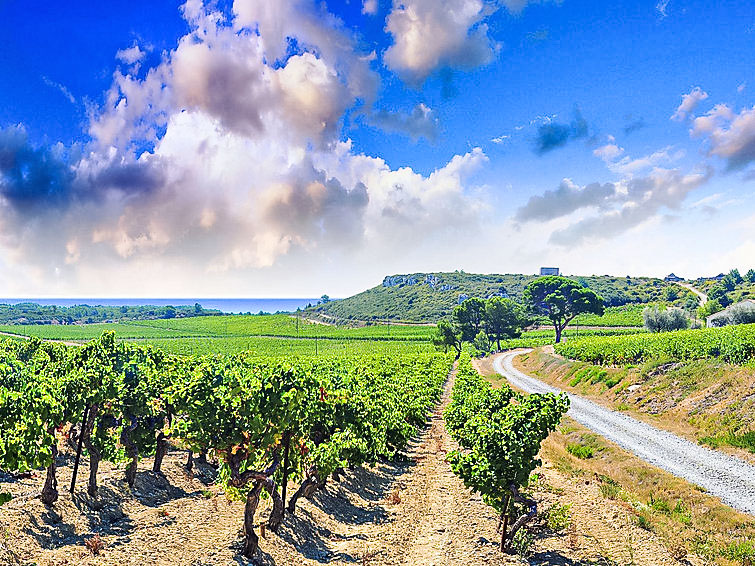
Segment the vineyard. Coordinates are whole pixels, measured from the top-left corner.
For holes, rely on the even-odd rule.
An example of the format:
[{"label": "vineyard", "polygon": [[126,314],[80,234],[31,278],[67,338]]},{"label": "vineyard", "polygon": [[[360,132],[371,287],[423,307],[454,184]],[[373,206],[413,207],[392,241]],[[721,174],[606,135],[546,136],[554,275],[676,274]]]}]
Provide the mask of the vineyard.
[{"label": "vineyard", "polygon": [[[116,342],[114,333],[107,333],[80,348],[32,340],[0,342],[3,363],[0,367],[0,469],[17,473],[46,468],[46,481],[40,498],[51,506],[59,496],[55,462],[59,442],[66,441],[76,453],[70,492],[76,491],[76,473],[85,448],[89,460],[88,495],[94,499],[98,492],[98,468],[101,461],[125,463],[124,480],[133,487],[138,460],[151,457],[153,472],[159,474],[169,443],[186,448],[191,463],[192,453],[218,461],[218,479],[228,497],[245,500],[243,554],[251,558],[258,546],[257,524],[276,532],[286,512],[294,513],[298,498],[310,496],[345,468],[389,458],[405,446],[424,422],[429,409],[439,398],[451,361],[443,354],[366,355],[293,358],[262,358],[249,354],[199,357],[173,356],[151,347]],[[254,519],[261,497],[273,500],[271,515],[262,523]],[[288,482],[297,482],[298,488],[287,498]]]},{"label": "vineyard", "polygon": [[555,352],[569,358],[604,365],[622,365],[639,363],[652,359],[690,360],[708,358],[716,358],[732,364],[744,364],[755,358],[755,325],[740,325],[720,328],[710,328],[653,334],[647,333],[623,336],[593,337],[570,341],[556,345]]}]

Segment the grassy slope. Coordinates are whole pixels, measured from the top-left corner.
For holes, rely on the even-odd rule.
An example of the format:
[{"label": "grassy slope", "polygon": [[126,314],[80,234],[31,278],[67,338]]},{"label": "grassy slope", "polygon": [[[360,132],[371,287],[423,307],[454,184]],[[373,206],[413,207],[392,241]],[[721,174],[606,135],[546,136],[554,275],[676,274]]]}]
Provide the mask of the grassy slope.
[{"label": "grassy slope", "polygon": [[520,357],[522,369],[560,388],[588,397],[614,409],[625,411],[634,416],[698,442],[702,441],[727,450],[755,463],[755,445],[731,447],[729,441],[755,430],[755,370],[714,360],[695,360],[683,362],[651,361],[639,367],[609,368],[568,360],[536,350],[531,355]]},{"label": "grassy slope", "polygon": [[[382,284],[346,299],[331,302],[312,308],[314,312],[339,319],[354,320],[387,320],[417,322],[434,322],[449,315],[461,296],[488,298],[495,295],[504,294],[516,300],[521,300],[524,289],[528,283],[537,277],[532,275],[493,274],[485,275],[455,272],[451,273],[420,273],[386,277]],[[573,277],[605,298],[607,306],[662,301],[666,299],[666,289],[672,285],[659,279],[600,276]],[[687,293],[674,285],[683,297]]]}]

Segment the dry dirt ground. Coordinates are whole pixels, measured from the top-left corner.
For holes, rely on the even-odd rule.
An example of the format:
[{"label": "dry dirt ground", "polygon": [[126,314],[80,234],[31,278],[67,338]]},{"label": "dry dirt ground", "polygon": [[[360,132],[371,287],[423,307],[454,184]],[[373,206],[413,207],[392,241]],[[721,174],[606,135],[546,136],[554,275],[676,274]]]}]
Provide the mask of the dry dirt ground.
[{"label": "dry dirt ground", "polygon": [[[541,519],[533,530],[535,537],[528,560],[498,552],[497,515],[455,477],[444,457],[454,446],[443,425],[442,415],[452,383],[450,378],[444,398],[421,435],[408,450],[404,461],[379,463],[376,467],[352,470],[339,482],[331,482],[310,501],[303,501],[295,515],[287,515],[278,534],[266,533],[253,563],[269,566],[324,564],[374,566],[418,565],[447,566],[538,564],[579,566],[593,564],[678,565],[654,534],[635,525],[632,509],[602,497],[597,483],[568,477],[547,464],[539,470],[541,480],[532,492],[543,512],[553,505],[570,505],[571,526],[559,532],[550,531]],[[164,462],[165,478],[148,471],[150,462],[142,462],[133,491],[122,480],[123,470],[102,464],[99,494],[95,500],[85,496],[86,466],[81,469],[75,497],[65,490],[70,481],[70,455],[63,454],[59,475],[61,498],[49,509],[33,496],[41,490],[43,475],[13,481],[0,477],[0,491],[11,491],[16,499],[0,508],[0,566],[139,565],[230,566],[249,563],[240,556],[243,503],[227,501],[220,489],[212,484],[213,469],[198,467],[193,475],[184,471],[184,454],[174,450]],[[87,542],[98,535],[105,547],[96,556],[87,547]],[[268,507],[262,504],[257,518],[267,518]]]}]

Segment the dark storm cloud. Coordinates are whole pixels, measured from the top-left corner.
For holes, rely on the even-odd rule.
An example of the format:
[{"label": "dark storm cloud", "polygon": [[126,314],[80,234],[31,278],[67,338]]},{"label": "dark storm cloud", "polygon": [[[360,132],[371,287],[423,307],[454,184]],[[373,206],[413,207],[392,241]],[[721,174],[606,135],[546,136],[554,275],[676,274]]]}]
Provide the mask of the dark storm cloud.
[{"label": "dark storm cloud", "polygon": [[647,125],[642,117],[634,118],[628,115],[627,120],[628,120],[623,129],[625,135],[628,135],[646,127]]},{"label": "dark storm cloud", "polygon": [[538,128],[535,145],[535,152],[541,155],[558,148],[564,146],[571,141],[588,137],[588,125],[578,108],[576,109],[573,121],[569,124],[550,122],[540,125]]},{"label": "dark storm cloud", "polygon": [[29,209],[64,204],[70,197],[75,176],[73,170],[64,158],[62,147],[36,149],[30,144],[26,131],[20,126],[0,130],[0,195],[15,207],[22,209]]}]

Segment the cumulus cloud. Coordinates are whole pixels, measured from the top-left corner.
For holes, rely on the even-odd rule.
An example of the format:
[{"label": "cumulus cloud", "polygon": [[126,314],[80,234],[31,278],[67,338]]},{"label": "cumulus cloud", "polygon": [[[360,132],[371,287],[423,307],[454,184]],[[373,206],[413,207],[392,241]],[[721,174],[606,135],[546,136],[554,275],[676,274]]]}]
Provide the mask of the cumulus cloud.
[{"label": "cumulus cloud", "polygon": [[755,105],[751,108],[745,108],[737,114],[730,106],[720,103],[703,116],[695,118],[691,132],[691,136],[705,138],[709,145],[709,154],[720,157],[725,160],[729,169],[734,170],[745,168],[755,161]]},{"label": "cumulus cloud", "polygon": [[690,192],[702,185],[709,179],[711,172],[702,173],[684,174],[677,170],[655,169],[647,177],[635,178],[619,184],[614,198],[615,206],[596,215],[585,217],[566,227],[553,232],[550,237],[550,242],[558,245],[569,246],[578,244],[588,239],[610,239],[660,216],[664,210],[678,210]]},{"label": "cumulus cloud", "polygon": [[596,157],[598,157],[605,162],[613,162],[624,153],[624,149],[620,147],[613,142],[616,140],[611,140],[611,143],[606,144],[594,150],[593,153]]},{"label": "cumulus cloud", "polygon": [[432,142],[436,140],[439,132],[439,121],[433,110],[423,103],[419,103],[410,113],[394,112],[383,109],[375,112],[370,116],[370,122],[374,125],[390,132],[398,132],[409,136],[412,140],[417,141],[420,137]]},{"label": "cumulus cloud", "polygon": [[683,121],[690,117],[700,103],[704,100],[708,98],[708,94],[699,87],[694,87],[691,92],[682,96],[682,101],[671,118],[671,120],[678,121]]},{"label": "cumulus cloud", "polygon": [[384,62],[386,66],[410,83],[419,84],[438,68],[448,67],[462,69],[472,69],[491,61],[497,48],[495,42],[490,38],[485,20],[488,15],[488,5],[481,0],[395,0],[386,22],[386,31],[393,36],[394,42],[384,53]]},{"label": "cumulus cloud", "polygon": [[677,150],[670,146],[656,151],[651,154],[636,158],[625,155],[620,159],[616,159],[623,153],[623,149],[619,148],[622,151],[612,157],[608,155],[611,151],[606,152],[601,156],[606,163],[607,167],[613,172],[630,178],[640,173],[644,172],[660,165],[674,162],[684,157],[685,151],[681,149]]},{"label": "cumulus cloud", "polygon": [[576,109],[573,121],[568,124],[555,122],[551,120],[546,121],[539,126],[537,131],[535,143],[535,151],[539,154],[543,154],[553,150],[564,146],[571,141],[579,139],[586,138],[588,134],[588,125],[586,121],[582,116],[580,111]]},{"label": "cumulus cloud", "polygon": [[127,65],[134,65],[141,62],[145,59],[147,51],[141,49],[138,44],[134,43],[131,47],[119,50],[116,53],[116,59]]},{"label": "cumulus cloud", "polygon": [[581,187],[575,184],[569,179],[564,179],[556,190],[548,191],[541,195],[532,196],[525,205],[517,210],[514,218],[519,221],[546,221],[561,217],[583,208],[596,207],[602,207],[613,200],[616,194],[616,187],[611,183],[594,183]]},{"label": "cumulus cloud", "polygon": [[371,15],[375,15],[378,10],[378,4],[377,0],[363,0],[363,4],[362,11],[363,14]]},{"label": "cumulus cloud", "polygon": [[[31,266],[39,280],[123,273],[124,266],[144,272],[162,266],[179,274],[248,273],[252,270],[277,268],[289,261],[327,261],[336,255],[393,254],[409,240],[418,245],[475,226],[486,211],[483,200],[470,189],[469,177],[488,160],[479,148],[454,158],[426,177],[408,168],[392,169],[381,159],[358,153],[340,136],[342,116],[374,95],[377,75],[370,69],[371,54],[364,54],[339,20],[323,11],[324,5],[294,0],[276,3],[277,12],[265,3],[236,0],[232,15],[213,11],[197,0],[190,0],[183,8],[190,30],[158,65],[137,77],[134,68],[116,71],[103,105],[91,112],[89,131],[93,140],[82,148],[33,148],[21,126],[0,132],[0,243],[17,265]],[[409,115],[385,115],[385,121],[414,135],[431,138],[438,123],[430,109],[421,104]],[[285,49],[293,40],[299,47],[293,54]]]},{"label": "cumulus cloud", "polygon": [[643,157],[633,158],[624,154],[624,150],[609,135],[609,143],[594,150],[594,154],[603,160],[611,171],[622,175],[622,179],[614,183],[592,183],[583,187],[566,178],[556,190],[549,190],[540,195],[532,196],[527,203],[516,211],[513,220],[523,223],[560,221],[551,234],[549,242],[560,245],[576,245],[588,240],[592,241],[613,238],[643,223],[666,216],[668,211],[679,210],[689,194],[708,180],[712,174],[711,168],[702,172],[684,173],[679,170],[660,167],[660,163],[673,161],[683,156],[683,152],[665,148]]}]

